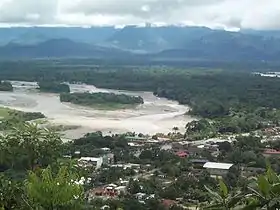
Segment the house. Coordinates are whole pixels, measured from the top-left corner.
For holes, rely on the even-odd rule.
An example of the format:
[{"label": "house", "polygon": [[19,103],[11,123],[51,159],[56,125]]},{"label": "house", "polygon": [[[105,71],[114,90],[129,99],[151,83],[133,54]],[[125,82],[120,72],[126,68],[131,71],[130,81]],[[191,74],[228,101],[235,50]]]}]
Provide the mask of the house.
[{"label": "house", "polygon": [[107,196],[114,197],[118,195],[118,193],[116,189],[118,186],[114,184],[111,184],[107,185],[104,189],[103,196]]},{"label": "house", "polygon": [[136,194],[135,193],[135,197],[139,200],[143,200],[146,195],[145,193],[140,193],[140,192]]},{"label": "house", "polygon": [[198,156],[203,152],[204,148],[205,147],[201,148],[198,146],[188,146],[186,149],[189,154],[189,155],[194,156]]},{"label": "house", "polygon": [[208,160],[204,159],[192,159],[189,161],[193,164],[194,168],[203,168],[203,167],[206,162],[210,162]]},{"label": "house", "polygon": [[234,164],[229,163],[225,163],[211,162],[207,162],[203,165],[203,169],[204,168],[209,172],[211,176],[222,176],[227,174],[229,170],[233,165]]},{"label": "house", "polygon": [[78,161],[78,165],[82,167],[95,167],[95,169],[97,169],[101,168],[101,167],[103,163],[103,158],[101,157],[95,158],[97,157],[81,157]]},{"label": "house", "polygon": [[127,142],[131,142],[136,143],[134,142],[141,143],[146,143],[148,139],[149,138],[144,137],[134,136],[126,136],[125,139],[129,141]]},{"label": "house", "polygon": [[103,150],[105,152],[110,152],[110,148],[105,147],[100,149]]},{"label": "house", "polygon": [[167,199],[163,199],[162,202],[163,206],[167,209],[169,209],[174,206],[176,205],[176,201],[174,200]]},{"label": "house", "polygon": [[114,163],[114,154],[112,153],[107,153],[109,154],[105,154],[102,158],[103,158],[103,164],[110,165]]},{"label": "house", "polygon": [[118,194],[122,193],[126,193],[126,191],[127,187],[125,186],[117,186],[119,187],[115,187],[115,189]]},{"label": "house", "polygon": [[188,153],[184,151],[179,151],[175,153],[176,155],[177,156],[183,158],[188,156]]},{"label": "house", "polygon": [[124,170],[128,168],[139,169],[140,168],[140,164],[134,164],[129,163],[125,164],[121,164],[109,165],[112,167],[121,168],[125,169]]},{"label": "house", "polygon": [[110,208],[110,206],[106,205],[103,206],[99,209],[104,210],[109,210]]},{"label": "house", "polygon": [[263,156],[268,157],[280,157],[280,151],[273,149],[265,149],[263,152]]}]

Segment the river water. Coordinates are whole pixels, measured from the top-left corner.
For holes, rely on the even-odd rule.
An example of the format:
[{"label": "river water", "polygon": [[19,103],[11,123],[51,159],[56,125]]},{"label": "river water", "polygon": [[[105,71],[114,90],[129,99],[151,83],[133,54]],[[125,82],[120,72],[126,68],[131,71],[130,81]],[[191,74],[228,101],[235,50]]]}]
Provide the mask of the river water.
[{"label": "river water", "polygon": [[70,84],[71,92],[83,92],[87,91],[92,92],[106,92],[121,93],[140,96],[144,98],[144,104],[138,106],[134,109],[118,110],[111,111],[101,110],[65,103],[61,103],[58,94],[41,93],[36,90],[37,84],[30,82],[12,81],[14,92],[0,92],[0,105],[23,111],[34,112],[41,112],[47,116],[48,120],[52,123],[63,125],[73,125],[80,126],[78,129],[66,131],[65,136],[70,139],[77,138],[86,133],[91,132],[98,131],[114,133],[133,132],[148,134],[163,133],[167,133],[171,131],[174,126],[178,127],[182,132],[187,122],[193,121],[193,118],[184,114],[190,109],[186,106],[180,105],[176,102],[154,96],[151,92],[142,92],[124,91],[101,89],[95,87],[91,85],[77,84]]}]

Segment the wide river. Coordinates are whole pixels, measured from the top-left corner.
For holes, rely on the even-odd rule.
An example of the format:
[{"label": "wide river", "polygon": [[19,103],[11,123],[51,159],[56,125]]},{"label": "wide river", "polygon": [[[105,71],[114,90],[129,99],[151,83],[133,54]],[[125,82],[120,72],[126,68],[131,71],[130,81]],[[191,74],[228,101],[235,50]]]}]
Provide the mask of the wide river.
[{"label": "wide river", "polygon": [[120,110],[111,111],[99,110],[65,103],[61,103],[57,94],[39,93],[36,89],[36,83],[28,82],[12,81],[14,88],[14,92],[0,92],[0,105],[23,111],[34,112],[41,112],[47,116],[48,120],[52,123],[63,125],[75,125],[80,126],[78,129],[66,131],[65,136],[70,139],[77,138],[86,133],[97,131],[117,133],[121,133],[130,131],[132,132],[148,134],[163,133],[167,133],[171,131],[174,126],[178,127],[182,132],[187,122],[193,121],[193,118],[184,114],[190,109],[186,106],[180,105],[176,102],[154,96],[151,92],[141,92],[123,91],[100,89],[90,85],[77,85],[71,84],[70,86],[71,92],[83,92],[87,91],[92,92],[110,92],[141,96],[144,100],[144,104],[139,106],[134,109]]}]

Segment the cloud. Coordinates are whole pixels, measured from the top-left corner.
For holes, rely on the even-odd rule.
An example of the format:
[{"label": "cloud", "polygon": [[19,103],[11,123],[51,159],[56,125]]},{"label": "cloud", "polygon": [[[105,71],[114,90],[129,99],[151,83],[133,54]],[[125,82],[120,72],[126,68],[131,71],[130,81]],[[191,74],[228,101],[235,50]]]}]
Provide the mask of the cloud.
[{"label": "cloud", "polygon": [[49,25],[113,25],[138,24],[148,22],[157,23],[174,24],[185,23],[195,25],[203,25],[213,27],[244,28],[269,29],[276,29],[280,28],[280,21],[279,23],[280,13],[279,0],[0,0],[0,23],[11,24],[40,25],[48,24]]},{"label": "cloud", "polygon": [[18,23],[16,24],[25,23],[35,23],[42,24],[54,21],[57,7],[57,0],[0,0],[0,22],[5,23]]}]

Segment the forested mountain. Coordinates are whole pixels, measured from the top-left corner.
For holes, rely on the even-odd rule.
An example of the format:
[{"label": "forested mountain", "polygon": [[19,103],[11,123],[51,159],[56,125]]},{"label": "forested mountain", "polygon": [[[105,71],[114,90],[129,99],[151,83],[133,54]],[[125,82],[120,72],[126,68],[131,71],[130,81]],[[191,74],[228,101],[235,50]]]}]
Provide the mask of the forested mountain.
[{"label": "forested mountain", "polygon": [[146,27],[126,26],[122,30],[118,31],[111,37],[106,41],[113,45],[125,49],[136,50],[140,50],[146,52],[154,52],[163,50],[168,49],[178,48],[182,46],[186,41],[190,41],[195,39],[198,37],[206,35],[208,33],[212,32],[212,30],[208,28],[204,27],[179,27],[175,26],[155,27]]},{"label": "forested mountain", "polygon": [[115,49],[96,46],[84,43],[80,43],[67,39],[53,39],[37,44],[27,45],[23,45],[11,43],[4,46],[0,48],[0,58],[34,58],[57,57],[89,57],[100,58],[117,57],[115,58],[121,57],[125,57],[130,55],[130,53]]},{"label": "forested mountain", "polygon": [[280,38],[280,30],[259,30],[247,29],[243,29],[239,31],[241,32],[241,33],[254,35],[258,35],[266,37],[270,38],[268,37]]},{"label": "forested mountain", "polygon": [[200,37],[193,37],[192,41],[191,39],[186,40],[181,44],[181,48],[165,50],[157,56],[169,58],[171,57],[184,58],[196,58],[212,60],[260,60],[277,60],[277,58],[280,54],[280,39],[257,36],[233,32],[219,31],[211,31],[211,32]]},{"label": "forested mountain", "polygon": [[280,37],[277,32],[244,30],[240,32],[232,32],[221,30],[214,30],[204,27],[183,27],[173,26],[153,27],[149,26],[144,27],[128,26],[121,29],[117,29],[113,27],[71,28],[61,27],[56,28],[52,27],[10,28],[0,28],[0,58],[27,58],[50,57],[91,57],[104,59],[110,57],[127,59],[127,55],[136,54],[137,59],[160,60],[181,60],[238,61],[242,60],[249,61],[277,61],[280,55]]},{"label": "forested mountain", "polygon": [[9,43],[28,44],[32,44],[46,41],[49,39],[70,39],[74,41],[80,42],[93,43],[97,43],[102,42],[107,39],[114,34],[118,30],[113,27],[93,27],[89,28],[77,27],[14,27],[10,28],[0,28],[0,45],[5,45]]}]

